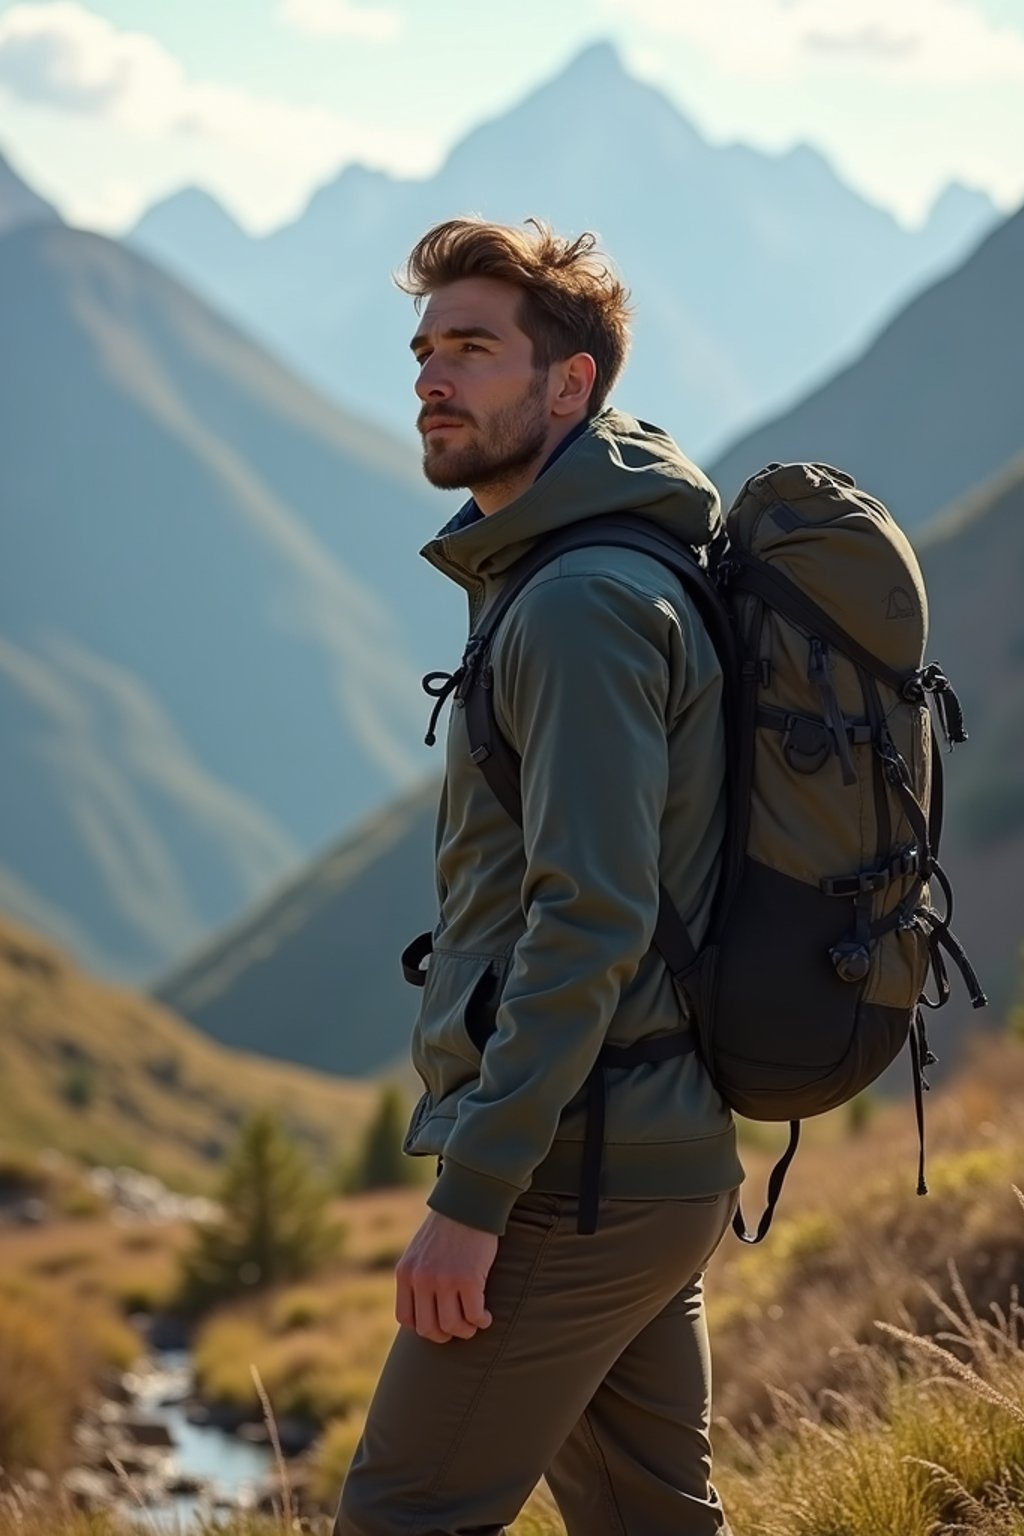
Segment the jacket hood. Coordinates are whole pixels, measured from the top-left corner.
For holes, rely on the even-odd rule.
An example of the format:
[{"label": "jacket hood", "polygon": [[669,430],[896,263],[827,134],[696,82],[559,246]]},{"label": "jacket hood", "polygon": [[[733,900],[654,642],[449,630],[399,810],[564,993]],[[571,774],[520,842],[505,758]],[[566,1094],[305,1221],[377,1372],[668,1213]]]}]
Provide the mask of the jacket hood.
[{"label": "jacket hood", "polygon": [[645,517],[691,545],[702,546],[710,542],[720,523],[720,501],[713,485],[662,429],[610,408],[593,417],[586,429],[520,497],[499,511],[460,528],[457,516],[420,551],[427,560],[472,592],[499,579],[540,537],[592,516],[629,512]]}]

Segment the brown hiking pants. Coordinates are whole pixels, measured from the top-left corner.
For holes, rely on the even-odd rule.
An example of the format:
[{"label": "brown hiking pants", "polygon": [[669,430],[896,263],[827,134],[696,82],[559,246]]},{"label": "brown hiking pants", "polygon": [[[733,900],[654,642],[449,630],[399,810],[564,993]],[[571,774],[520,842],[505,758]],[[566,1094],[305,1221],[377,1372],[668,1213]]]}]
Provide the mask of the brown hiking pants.
[{"label": "brown hiking pants", "polygon": [[488,1280],[485,1297],[494,1322],[471,1339],[435,1344],[402,1327],[380,1377],[363,1436],[341,1494],[333,1536],[502,1536],[544,1474],[571,1536],[721,1536],[729,1530],[710,1479],[709,1413],[710,1369],[702,1290],[703,1269],[727,1229],[735,1203],[735,1192],[705,1198],[602,1201],[598,1232],[578,1235],[576,1198],[530,1191],[515,1204]]}]

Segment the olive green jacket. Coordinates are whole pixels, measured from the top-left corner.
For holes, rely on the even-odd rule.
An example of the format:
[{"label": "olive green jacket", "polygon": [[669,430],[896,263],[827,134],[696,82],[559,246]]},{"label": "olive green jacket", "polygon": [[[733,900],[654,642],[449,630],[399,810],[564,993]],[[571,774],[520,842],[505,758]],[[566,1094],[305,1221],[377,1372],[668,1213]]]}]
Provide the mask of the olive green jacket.
[{"label": "olive green jacket", "polygon": [[[463,708],[451,710],[436,846],[439,916],[413,1040],[413,1061],[426,1087],[405,1140],[408,1153],[444,1156],[429,1205],[476,1229],[502,1233],[513,1201],[528,1188],[573,1194],[579,1187],[587,1078],[603,1043],[625,1044],[685,1027],[685,1016],[663,960],[651,947],[661,878],[698,944],[705,931],[719,867],[725,815],[721,672],[712,646],[677,576],[651,556],[617,547],[592,547],[559,556],[535,576],[507,614],[491,647],[496,720],[522,762],[523,829],[508,818],[470,757]],[[486,613],[510,567],[542,535],[596,514],[630,511],[701,545],[718,526],[718,494],[665,433],[618,412],[604,411],[513,504],[464,527],[456,517],[421,553],[468,591],[471,631]],[[730,1190],[742,1180],[732,1119],[696,1055],[609,1071],[603,1190],[610,1197],[702,1196]],[[466,1030],[467,1012],[496,991],[501,1001],[482,1058]]]}]

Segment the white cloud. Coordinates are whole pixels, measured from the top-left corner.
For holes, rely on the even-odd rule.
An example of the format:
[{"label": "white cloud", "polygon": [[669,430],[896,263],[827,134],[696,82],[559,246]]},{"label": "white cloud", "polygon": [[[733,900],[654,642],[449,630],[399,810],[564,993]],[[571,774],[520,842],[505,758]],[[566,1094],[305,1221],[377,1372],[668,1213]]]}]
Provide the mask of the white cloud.
[{"label": "white cloud", "polygon": [[396,37],[401,29],[401,17],[393,7],[357,3],[357,0],[280,0],[278,16],[283,23],[311,36],[336,38],[350,37],[373,42],[386,42]]},{"label": "white cloud", "polygon": [[25,101],[112,120],[139,133],[155,136],[170,134],[196,135],[281,162],[293,160],[306,167],[331,166],[347,155],[368,154],[379,162],[422,161],[422,146],[394,135],[371,134],[358,123],[331,109],[301,105],[221,82],[190,80],[179,62],[156,38],[122,29],[74,0],[50,0],[46,3],[21,3],[0,14],[0,86]]},{"label": "white cloud", "polygon": [[154,39],[141,33],[120,30],[73,0],[54,0],[47,4],[18,3],[0,15],[0,82],[9,92],[25,100],[92,114],[127,110],[157,120],[166,116],[183,89],[184,77],[179,63]]},{"label": "white cloud", "polygon": [[[243,165],[258,169],[261,193],[247,210],[250,221],[261,224],[293,205],[313,185],[353,158],[416,175],[431,162],[431,146],[411,130],[373,128],[326,107],[308,106],[222,82],[189,78],[180,61],[153,36],[119,27],[75,0],[25,0],[0,13],[0,91],[31,105],[71,113],[165,146],[195,147],[196,173],[204,176],[204,157],[231,155],[239,183],[244,181]],[[112,226],[131,201],[126,185],[100,192],[90,189],[86,220]]]},{"label": "white cloud", "polygon": [[626,16],[658,33],[683,38],[705,50],[727,75],[767,79],[798,75],[826,60],[868,65],[892,78],[930,84],[976,84],[1024,80],[1024,33],[991,20],[966,0],[861,0],[742,0],[605,0],[609,12]]}]

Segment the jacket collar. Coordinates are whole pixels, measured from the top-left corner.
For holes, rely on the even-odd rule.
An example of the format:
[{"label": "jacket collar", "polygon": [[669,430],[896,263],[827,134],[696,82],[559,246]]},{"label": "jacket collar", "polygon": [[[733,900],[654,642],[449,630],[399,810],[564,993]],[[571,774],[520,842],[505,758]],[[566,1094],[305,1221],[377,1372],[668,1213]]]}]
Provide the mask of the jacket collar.
[{"label": "jacket collar", "polygon": [[595,515],[632,511],[668,529],[685,542],[700,546],[711,540],[720,520],[719,496],[710,481],[684,456],[667,432],[618,411],[606,409],[564,438],[532,484],[514,501],[491,516],[482,516],[471,501],[421,551],[422,556],[478,598],[542,537],[556,529]]}]

